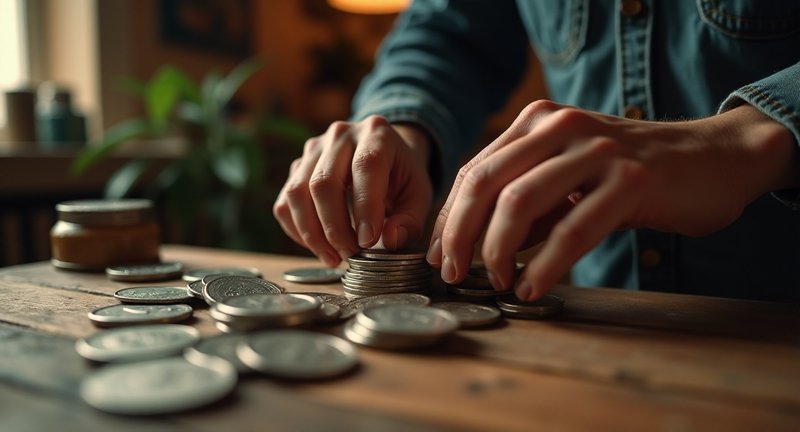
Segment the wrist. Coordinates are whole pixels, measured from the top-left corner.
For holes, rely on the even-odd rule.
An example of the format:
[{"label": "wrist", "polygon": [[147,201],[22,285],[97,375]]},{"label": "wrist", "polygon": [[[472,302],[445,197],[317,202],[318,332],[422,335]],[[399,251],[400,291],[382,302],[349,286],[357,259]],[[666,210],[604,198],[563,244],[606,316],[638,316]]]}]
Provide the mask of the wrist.
[{"label": "wrist", "polygon": [[431,140],[427,132],[420,126],[413,123],[397,123],[392,125],[395,130],[405,143],[408,148],[426,165],[428,164],[430,158],[431,148]]}]

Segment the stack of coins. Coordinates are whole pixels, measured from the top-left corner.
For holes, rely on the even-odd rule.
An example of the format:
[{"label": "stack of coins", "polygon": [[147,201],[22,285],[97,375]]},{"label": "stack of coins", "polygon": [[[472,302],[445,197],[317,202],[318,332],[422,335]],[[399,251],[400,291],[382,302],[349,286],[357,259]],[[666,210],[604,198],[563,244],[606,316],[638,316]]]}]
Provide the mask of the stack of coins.
[{"label": "stack of coins", "polygon": [[313,323],[319,319],[322,313],[322,303],[315,297],[299,294],[253,294],[225,298],[210,307],[210,315],[216,322],[217,328],[226,333],[246,332],[262,328],[293,327],[307,325]]},{"label": "stack of coins", "polygon": [[459,326],[459,321],[453,314],[442,309],[410,304],[383,304],[367,308],[357,314],[345,327],[344,334],[350,340],[358,344],[384,349],[399,350],[420,348],[435,345],[454,332]]},{"label": "stack of coins", "polygon": [[218,268],[205,268],[192,270],[183,274],[182,279],[187,282],[187,288],[194,297],[204,300],[203,291],[205,284],[204,280],[211,280],[217,276],[227,275],[228,276],[247,276],[257,278],[261,278],[261,273],[258,269],[249,267],[222,267]]},{"label": "stack of coins", "polygon": [[[468,273],[460,284],[454,285],[447,284],[448,293],[458,296],[478,300],[490,299],[507,293],[494,290],[488,278],[488,271],[482,262],[476,262],[471,264]],[[524,267],[524,265],[518,263],[516,270],[515,281]]]},{"label": "stack of coins", "polygon": [[553,295],[547,294],[536,300],[532,301],[524,301],[519,299],[513,293],[497,298],[497,305],[503,314],[511,318],[528,319],[545,319],[559,314],[563,308],[564,300],[560,297]]},{"label": "stack of coins", "polygon": [[203,285],[202,292],[203,297],[210,306],[220,302],[226,298],[254,294],[280,294],[284,292],[283,288],[272,282],[252,276],[243,276],[217,275],[206,275],[202,280]]},{"label": "stack of coins", "polygon": [[341,279],[346,296],[350,299],[390,293],[424,293],[428,291],[431,279],[431,270],[425,259],[425,252],[419,251],[389,251],[381,249],[365,249],[357,256],[348,258],[349,267]]}]

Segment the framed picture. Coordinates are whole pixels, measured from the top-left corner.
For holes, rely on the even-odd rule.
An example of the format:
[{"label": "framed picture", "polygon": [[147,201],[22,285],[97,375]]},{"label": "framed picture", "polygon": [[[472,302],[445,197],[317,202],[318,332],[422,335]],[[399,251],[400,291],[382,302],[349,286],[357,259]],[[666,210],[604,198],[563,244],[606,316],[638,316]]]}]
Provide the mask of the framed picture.
[{"label": "framed picture", "polygon": [[212,51],[240,56],[250,54],[252,33],[252,14],[250,0],[160,0],[160,35],[165,42],[180,44],[203,51]]}]

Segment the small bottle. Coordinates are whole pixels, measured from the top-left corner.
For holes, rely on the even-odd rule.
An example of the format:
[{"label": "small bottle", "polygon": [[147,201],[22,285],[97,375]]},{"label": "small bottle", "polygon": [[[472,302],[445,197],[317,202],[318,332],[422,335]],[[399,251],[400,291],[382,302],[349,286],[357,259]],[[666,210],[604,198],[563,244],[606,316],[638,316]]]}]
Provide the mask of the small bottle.
[{"label": "small bottle", "polygon": [[85,271],[101,271],[110,266],[116,265],[152,263],[159,262],[160,230],[156,221],[152,201],[140,199],[123,199],[121,200],[84,200],[63,202],[56,205],[58,220],[50,231],[52,257],[51,261],[55,267],[62,269]]},{"label": "small bottle", "polygon": [[86,141],[86,124],[85,117],[74,109],[72,105],[72,96],[68,89],[60,87],[55,83],[48,81],[40,85],[37,97],[37,124],[36,129],[39,141],[40,147],[47,150],[53,150],[82,147]]}]

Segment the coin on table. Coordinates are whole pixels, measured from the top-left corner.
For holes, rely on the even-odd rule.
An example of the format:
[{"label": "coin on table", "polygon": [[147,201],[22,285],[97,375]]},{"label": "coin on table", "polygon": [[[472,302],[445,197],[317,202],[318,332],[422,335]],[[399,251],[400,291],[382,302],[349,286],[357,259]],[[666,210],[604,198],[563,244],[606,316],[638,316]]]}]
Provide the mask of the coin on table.
[{"label": "coin on table", "polygon": [[172,323],[182,321],[192,316],[193,310],[191,306],[184,304],[170,304],[166,305],[158,304],[135,305],[127,304],[117,304],[98,308],[92,311],[88,315],[89,319],[97,326],[102,327],[113,327],[129,325],[163,323]]},{"label": "coin on table", "polygon": [[240,296],[224,298],[213,306],[213,311],[226,315],[228,319],[218,319],[229,325],[243,319],[256,324],[283,326],[293,326],[311,323],[318,317],[321,303],[316,297],[298,294],[251,294]]},{"label": "coin on table", "polygon": [[531,319],[542,319],[554,316],[561,312],[565,301],[560,297],[551,294],[547,294],[534,301],[522,301],[513,294],[508,294],[497,299],[497,305],[504,315],[514,318]]},{"label": "coin on table", "polygon": [[133,287],[121,289],[115,292],[114,297],[124,303],[151,304],[170,304],[181,303],[192,300],[194,298],[187,288],[183,287],[165,286],[148,286],[144,287]]},{"label": "coin on table", "polygon": [[225,298],[253,294],[281,294],[284,290],[279,286],[269,281],[253,277],[239,276],[223,276],[210,281],[203,287],[203,295],[207,302],[212,305],[219,302]]},{"label": "coin on table", "polygon": [[196,343],[199,339],[199,332],[194,328],[189,326],[173,324],[137,326],[113,329],[99,332],[77,341],[75,347],[77,352],[86,359],[103,362],[137,360],[169,356],[179,354],[183,349]]},{"label": "coin on table", "polygon": [[252,371],[249,367],[242,363],[237,354],[237,348],[245,339],[248,335],[240,334],[223,334],[203,339],[195,345],[189,347],[184,350],[184,357],[191,362],[202,364],[210,357],[220,358],[228,361],[233,364],[239,373],[246,373]]},{"label": "coin on table", "polygon": [[338,282],[344,274],[344,270],[337,268],[331,268],[321,267],[319,268],[300,268],[288,270],[283,273],[283,278],[288,281],[293,282],[310,284]]},{"label": "coin on table", "polygon": [[369,307],[358,313],[355,318],[346,325],[344,334],[347,338],[356,343],[378,348],[391,349],[406,349],[427,347],[436,344],[455,331],[459,325],[458,319],[452,314],[445,310],[418,305],[406,304],[384,304]]},{"label": "coin on table", "polygon": [[297,330],[281,330],[252,334],[238,349],[238,354],[241,360],[252,369],[275,376],[294,379],[320,379],[338,376],[354,368],[358,363],[357,349],[349,342],[338,337],[326,334]]},{"label": "coin on table", "polygon": [[184,268],[183,264],[176,262],[166,262],[162,263],[114,266],[106,268],[106,274],[110,280],[125,282],[149,282],[175,279],[181,276]]},{"label": "coin on table", "polygon": [[424,260],[427,252],[419,250],[395,250],[395,251],[383,249],[362,249],[359,254],[361,257],[370,259],[379,260],[403,261],[408,260]]},{"label": "coin on table", "polygon": [[458,318],[461,327],[467,328],[484,326],[492,324],[498,321],[500,317],[500,312],[497,308],[485,305],[481,305],[465,302],[435,302],[430,306],[448,311]]},{"label": "coin on table", "polygon": [[384,304],[403,304],[430,305],[430,298],[421,294],[409,293],[397,293],[395,294],[383,294],[360,298],[351,301],[342,309],[341,314],[342,318],[346,319],[351,317],[368,307]]},{"label": "coin on table", "polygon": [[293,292],[293,294],[300,294],[307,295],[315,297],[323,303],[327,303],[335,305],[341,308],[345,306],[349,303],[349,300],[343,296],[337,294],[318,292]]},{"label": "coin on table", "polygon": [[209,359],[201,364],[192,363],[181,357],[173,357],[109,366],[104,368],[86,378],[81,385],[80,394],[88,404],[100,410],[116,414],[135,415],[150,415],[172,413],[204,406],[222,398],[233,390],[237,382],[237,373],[233,365],[224,360],[215,358]]},{"label": "coin on table", "polygon": [[187,289],[191,294],[194,298],[203,299],[203,295],[202,291],[203,291],[204,284],[202,280],[195,280],[187,283]]},{"label": "coin on table", "polygon": [[337,305],[330,303],[322,303],[320,309],[318,318],[316,321],[317,324],[327,324],[334,323],[339,321],[341,317],[341,308]]},{"label": "coin on table", "polygon": [[232,276],[240,276],[261,277],[261,273],[257,268],[249,267],[220,267],[218,268],[208,268],[196,269],[185,272],[182,277],[186,282],[192,282],[202,280],[205,276],[213,274],[220,274]]}]

